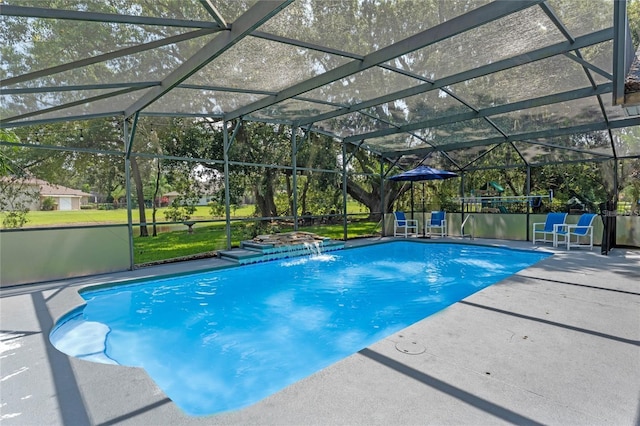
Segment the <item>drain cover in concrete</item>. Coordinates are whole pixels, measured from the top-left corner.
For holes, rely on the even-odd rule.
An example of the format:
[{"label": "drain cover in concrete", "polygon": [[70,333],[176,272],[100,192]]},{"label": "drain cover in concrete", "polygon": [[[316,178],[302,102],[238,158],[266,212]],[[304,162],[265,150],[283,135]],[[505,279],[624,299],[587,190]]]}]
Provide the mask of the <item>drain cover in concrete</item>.
[{"label": "drain cover in concrete", "polygon": [[425,347],[419,343],[414,341],[403,341],[396,343],[395,347],[399,351],[404,353],[413,355],[420,354],[426,351]]}]

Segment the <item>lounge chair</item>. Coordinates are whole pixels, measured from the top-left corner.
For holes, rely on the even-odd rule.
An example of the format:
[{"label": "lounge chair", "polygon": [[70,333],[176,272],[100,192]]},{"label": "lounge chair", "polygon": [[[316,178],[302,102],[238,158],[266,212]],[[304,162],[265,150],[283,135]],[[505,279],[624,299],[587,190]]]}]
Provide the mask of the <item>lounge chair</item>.
[{"label": "lounge chair", "polygon": [[443,237],[447,235],[446,215],[446,211],[432,211],[430,220],[427,222],[426,227],[427,234],[431,235],[432,230],[439,230],[439,234]]},{"label": "lounge chair", "polygon": [[[532,229],[533,239],[533,245],[537,241],[546,243],[550,242],[555,244],[554,227],[555,225],[564,224],[568,213],[549,213],[547,217],[545,222],[533,223]],[[541,233],[542,238],[537,238],[535,237]],[[551,239],[546,239],[548,235]]]},{"label": "lounge chair", "polygon": [[[567,251],[572,247],[589,246],[591,251],[593,248],[593,229],[592,222],[597,215],[592,213],[585,213],[580,216],[577,224],[555,224],[554,241],[554,247],[557,247],[559,243],[566,243]],[[589,243],[582,242],[588,238]],[[563,237],[561,242],[558,237]]]},{"label": "lounge chair", "polygon": [[406,219],[405,213],[397,210],[394,214],[394,236],[402,235],[406,238],[411,234],[417,235],[418,229],[418,221],[413,219]]}]

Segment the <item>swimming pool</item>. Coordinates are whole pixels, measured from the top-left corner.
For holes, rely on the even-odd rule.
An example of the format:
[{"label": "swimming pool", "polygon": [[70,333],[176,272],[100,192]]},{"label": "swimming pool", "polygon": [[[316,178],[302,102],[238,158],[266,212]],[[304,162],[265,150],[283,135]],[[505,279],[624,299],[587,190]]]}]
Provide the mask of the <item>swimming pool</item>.
[{"label": "swimming pool", "polygon": [[87,305],[61,319],[50,335],[51,342],[61,351],[84,359],[144,368],[166,394],[188,415],[204,415],[243,408],[442,309],[550,255],[545,253],[456,244],[397,241],[344,250],[327,255],[290,259],[81,292]]}]

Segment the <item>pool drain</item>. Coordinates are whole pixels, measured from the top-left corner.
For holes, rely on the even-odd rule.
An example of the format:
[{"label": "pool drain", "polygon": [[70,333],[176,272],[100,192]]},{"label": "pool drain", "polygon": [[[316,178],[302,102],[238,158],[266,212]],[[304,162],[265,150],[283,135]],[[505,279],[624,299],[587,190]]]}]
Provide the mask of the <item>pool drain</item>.
[{"label": "pool drain", "polygon": [[420,354],[426,351],[425,347],[417,342],[413,341],[403,341],[396,343],[395,347],[399,351],[403,353],[414,355]]}]

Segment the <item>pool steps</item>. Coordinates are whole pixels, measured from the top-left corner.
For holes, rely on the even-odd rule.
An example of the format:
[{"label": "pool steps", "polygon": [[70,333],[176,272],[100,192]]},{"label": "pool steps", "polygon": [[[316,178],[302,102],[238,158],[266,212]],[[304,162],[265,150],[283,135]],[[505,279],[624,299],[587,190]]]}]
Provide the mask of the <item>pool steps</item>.
[{"label": "pool steps", "polygon": [[221,259],[232,261],[239,264],[247,264],[294,257],[317,254],[343,249],[345,244],[341,241],[335,241],[325,237],[324,239],[318,240],[313,244],[308,243],[289,245],[278,245],[266,242],[242,241],[239,249],[218,252]]}]

